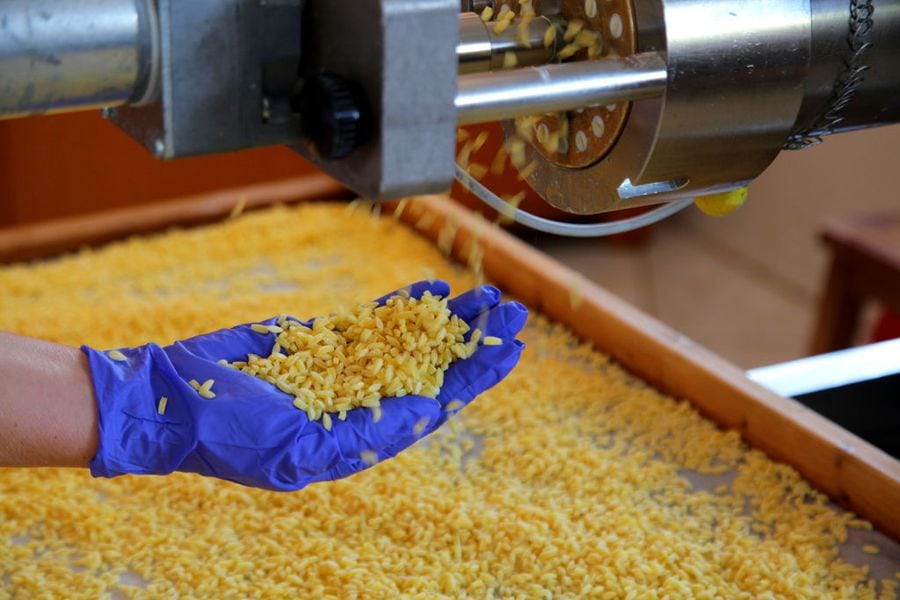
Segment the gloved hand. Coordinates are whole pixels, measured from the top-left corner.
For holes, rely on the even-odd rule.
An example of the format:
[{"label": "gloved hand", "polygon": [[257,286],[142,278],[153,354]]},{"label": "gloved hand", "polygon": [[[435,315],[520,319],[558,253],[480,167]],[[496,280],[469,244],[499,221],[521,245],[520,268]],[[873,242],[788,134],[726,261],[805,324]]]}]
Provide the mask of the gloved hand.
[{"label": "gloved hand", "polygon": [[[114,360],[109,353],[83,347],[90,364],[99,416],[99,448],[90,466],[93,476],[112,477],[124,474],[168,474],[174,471],[192,472],[271,490],[296,490],[314,482],[347,477],[370,466],[372,455],[379,460],[390,458],[441,426],[447,418],[505,377],[516,364],[524,345],[514,338],[527,321],[527,311],[520,303],[501,303],[498,289],[486,286],[468,292],[448,302],[450,310],[473,327],[504,340],[500,346],[479,346],[472,357],[451,363],[437,399],[414,396],[382,399],[382,418],[375,424],[372,411],[363,407],[349,411],[345,422],[335,419],[329,432],[320,421],[310,422],[305,413],[292,405],[293,398],[266,382],[217,362],[245,360],[249,352],[268,357],[274,343],[274,334],[260,335],[249,324],[204,335],[163,347],[153,344],[120,351],[126,360]],[[444,297],[450,293],[447,282],[418,283],[409,288],[412,297],[420,298],[425,291]],[[187,382],[214,379],[214,399],[204,399]],[[161,397],[169,399],[163,415],[157,413]],[[378,300],[382,304],[392,293]],[[272,325],[275,318],[261,324]]]}]

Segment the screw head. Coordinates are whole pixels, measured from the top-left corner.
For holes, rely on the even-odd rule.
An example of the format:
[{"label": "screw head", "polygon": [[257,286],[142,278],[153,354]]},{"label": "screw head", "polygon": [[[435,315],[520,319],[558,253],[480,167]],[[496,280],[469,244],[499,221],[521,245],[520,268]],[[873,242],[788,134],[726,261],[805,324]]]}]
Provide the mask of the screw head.
[{"label": "screw head", "polygon": [[153,151],[156,158],[161,159],[165,157],[166,151],[166,146],[165,141],[161,138],[157,138],[153,143]]}]

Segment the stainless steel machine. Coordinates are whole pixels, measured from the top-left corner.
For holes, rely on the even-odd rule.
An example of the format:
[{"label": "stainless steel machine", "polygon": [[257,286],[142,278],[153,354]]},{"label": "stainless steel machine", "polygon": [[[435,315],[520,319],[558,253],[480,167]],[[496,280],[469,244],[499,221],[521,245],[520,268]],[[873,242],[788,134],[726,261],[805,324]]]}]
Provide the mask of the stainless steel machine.
[{"label": "stainless steel machine", "polygon": [[[102,107],[103,114],[162,160],[276,144],[289,145],[362,196],[376,199],[447,190],[455,175],[483,198],[500,201],[454,161],[457,125],[501,121],[507,138],[522,138],[527,182],[551,205],[577,215],[662,203],[651,219],[671,214],[692,197],[737,189],[756,178],[783,149],[804,149],[832,133],[900,121],[900,0],[198,0],[0,0],[0,118]],[[517,219],[541,228],[541,220],[516,209]]]}]

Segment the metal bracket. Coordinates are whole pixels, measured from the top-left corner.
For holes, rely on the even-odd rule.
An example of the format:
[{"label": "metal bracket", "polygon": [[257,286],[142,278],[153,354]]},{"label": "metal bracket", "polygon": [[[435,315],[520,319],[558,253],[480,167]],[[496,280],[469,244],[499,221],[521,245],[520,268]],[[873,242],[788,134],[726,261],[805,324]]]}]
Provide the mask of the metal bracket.
[{"label": "metal bracket", "polygon": [[456,50],[459,37],[459,0],[309,0],[304,20],[306,43],[304,61],[312,71],[333,73],[361,86],[368,100],[370,113],[375,120],[370,141],[345,158],[333,161],[321,159],[305,146],[296,147],[297,151],[359,194],[370,199],[388,198],[447,190],[454,176],[456,113],[454,105],[458,65]]},{"label": "metal bracket", "polygon": [[303,0],[158,0],[161,94],[159,101],[147,107],[126,107],[108,112],[109,118],[160,158],[167,159],[237,150],[251,147],[295,142],[300,139],[299,119],[290,113],[289,96],[300,65]]}]

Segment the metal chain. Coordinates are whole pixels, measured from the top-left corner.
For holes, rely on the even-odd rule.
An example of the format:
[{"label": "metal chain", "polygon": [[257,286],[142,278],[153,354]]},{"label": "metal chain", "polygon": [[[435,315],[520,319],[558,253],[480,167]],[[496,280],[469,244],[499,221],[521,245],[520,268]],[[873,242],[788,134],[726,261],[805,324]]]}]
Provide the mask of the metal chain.
[{"label": "metal chain", "polygon": [[873,27],[874,8],[872,4],[873,0],[850,0],[850,9],[849,33],[847,41],[849,48],[849,57],[844,59],[845,69],[837,79],[826,109],[807,130],[792,134],[785,145],[786,150],[799,150],[821,143],[823,137],[831,134],[844,117],[840,114],[845,107],[853,101],[864,78],[864,73],[870,68],[864,64],[864,56],[873,44],[868,40],[868,36]]}]

